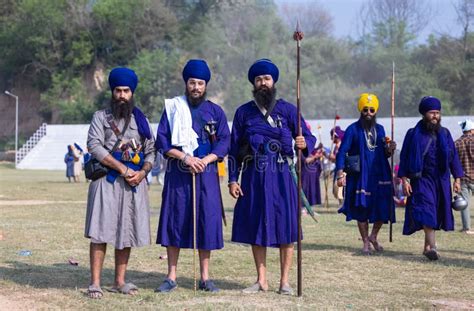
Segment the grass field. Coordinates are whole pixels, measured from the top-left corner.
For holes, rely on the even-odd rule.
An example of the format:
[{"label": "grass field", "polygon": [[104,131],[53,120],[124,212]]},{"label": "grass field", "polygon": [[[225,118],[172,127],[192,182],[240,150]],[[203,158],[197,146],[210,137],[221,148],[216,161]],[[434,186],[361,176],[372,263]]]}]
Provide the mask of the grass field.
[{"label": "grass field", "polygon": [[[68,184],[63,172],[14,170],[10,164],[0,164],[0,300],[0,310],[36,309],[287,309],[474,309],[474,237],[460,233],[460,215],[455,213],[456,232],[440,232],[437,237],[441,258],[438,262],[430,262],[421,255],[424,235],[420,232],[408,237],[401,235],[404,214],[402,209],[397,210],[398,223],[394,224],[394,243],[388,243],[388,225],[382,228],[380,239],[386,249],[381,255],[361,256],[357,227],[354,222],[346,223],[332,200],[329,209],[318,208],[321,215],[317,224],[308,217],[304,217],[303,266],[303,298],[278,296],[279,262],[277,250],[271,249],[268,254],[268,261],[270,292],[249,296],[239,291],[255,282],[254,264],[249,247],[230,242],[232,211],[234,203],[225,190],[223,194],[229,225],[225,230],[225,246],[223,250],[212,252],[211,277],[222,290],[217,294],[199,293],[195,296],[193,290],[192,250],[182,251],[178,267],[178,289],[170,294],[156,294],[152,290],[164,280],[167,269],[166,261],[158,258],[165,253],[165,249],[156,245],[133,250],[129,266],[128,279],[140,287],[139,295],[133,297],[106,292],[102,300],[91,300],[84,295],[89,281],[88,254],[89,241],[83,237],[87,188],[87,183]],[[154,183],[150,191],[152,214],[152,241],[156,234],[162,188]],[[113,283],[113,251],[109,247],[103,275],[103,288]],[[293,266],[291,283],[296,289],[296,257]],[[20,250],[31,250],[31,256],[19,256]],[[80,262],[78,266],[68,264],[70,257]]]}]

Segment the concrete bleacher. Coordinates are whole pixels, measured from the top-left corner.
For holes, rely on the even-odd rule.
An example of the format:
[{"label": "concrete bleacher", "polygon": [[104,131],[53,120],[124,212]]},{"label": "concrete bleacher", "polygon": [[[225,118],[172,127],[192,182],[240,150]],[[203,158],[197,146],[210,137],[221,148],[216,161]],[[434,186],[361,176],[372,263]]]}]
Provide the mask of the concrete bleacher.
[{"label": "concrete bleacher", "polygon": [[[16,167],[22,169],[65,170],[64,156],[67,152],[67,145],[75,143],[79,144],[82,149],[86,150],[86,143],[89,124],[82,124],[80,125],[47,125],[46,134],[37,144],[23,159]],[[308,120],[312,128],[312,131],[319,141],[318,125],[320,126],[321,140],[325,146],[330,146],[330,139],[329,132],[333,125],[334,120],[327,120]],[[398,149],[400,149],[403,142],[403,138],[408,128],[413,127],[420,118],[418,117],[413,117],[409,118],[395,118],[395,140],[398,144]],[[469,118],[474,119],[474,116],[442,116],[442,124],[449,129],[454,139],[457,139],[462,134],[457,122]],[[390,118],[381,118],[377,121],[384,126],[386,131],[386,135],[390,137]],[[337,125],[344,129],[356,119],[342,119],[337,121]],[[156,135],[157,124],[152,124],[153,131]]]}]

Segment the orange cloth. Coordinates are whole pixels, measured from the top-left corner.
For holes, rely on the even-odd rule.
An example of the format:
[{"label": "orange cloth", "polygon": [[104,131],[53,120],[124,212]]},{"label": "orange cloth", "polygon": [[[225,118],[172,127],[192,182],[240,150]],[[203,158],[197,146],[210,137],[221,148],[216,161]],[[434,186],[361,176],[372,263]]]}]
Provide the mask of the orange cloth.
[{"label": "orange cloth", "polygon": [[218,176],[220,177],[224,177],[226,174],[225,165],[223,160],[222,162],[218,162],[217,164],[218,170]]}]

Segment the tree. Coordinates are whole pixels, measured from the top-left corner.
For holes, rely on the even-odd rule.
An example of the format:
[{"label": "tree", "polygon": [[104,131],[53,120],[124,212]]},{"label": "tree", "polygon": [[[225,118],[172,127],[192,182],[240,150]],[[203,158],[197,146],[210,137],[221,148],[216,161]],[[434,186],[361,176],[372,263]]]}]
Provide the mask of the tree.
[{"label": "tree", "polygon": [[297,21],[299,22],[302,30],[306,36],[329,36],[333,30],[334,26],[333,23],[333,19],[329,12],[322,7],[319,1],[312,1],[311,3],[293,2],[284,2],[279,8],[279,14],[284,22],[292,32],[295,28]]},{"label": "tree", "polygon": [[455,3],[453,5],[456,11],[458,18],[458,23],[462,26],[463,32],[462,37],[464,56],[465,60],[468,56],[468,41],[470,34],[469,28],[474,21],[474,0],[459,0]]},{"label": "tree", "polygon": [[379,44],[385,47],[390,48],[406,49],[409,43],[413,41],[416,37],[428,24],[432,15],[431,8],[429,1],[425,0],[367,0],[361,7],[358,20],[362,38],[366,40],[370,37],[369,43]]}]

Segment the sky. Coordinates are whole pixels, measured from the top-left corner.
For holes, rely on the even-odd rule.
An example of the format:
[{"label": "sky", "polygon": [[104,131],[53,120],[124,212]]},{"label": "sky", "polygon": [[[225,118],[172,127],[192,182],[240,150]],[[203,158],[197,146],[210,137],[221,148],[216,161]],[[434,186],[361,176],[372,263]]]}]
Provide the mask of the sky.
[{"label": "sky", "polygon": [[[366,0],[274,0],[278,5],[285,3],[304,2],[306,3],[317,2],[329,12],[333,16],[334,29],[333,34],[338,38],[343,38],[349,36],[355,38],[358,36],[356,24],[357,18],[357,14],[362,4]],[[461,33],[461,27],[456,22],[456,13],[452,4],[454,0],[429,0],[434,15],[432,20],[421,34],[417,40],[418,43],[425,43],[428,38],[430,33],[440,34],[444,34],[448,33],[453,36],[459,36]]]}]

